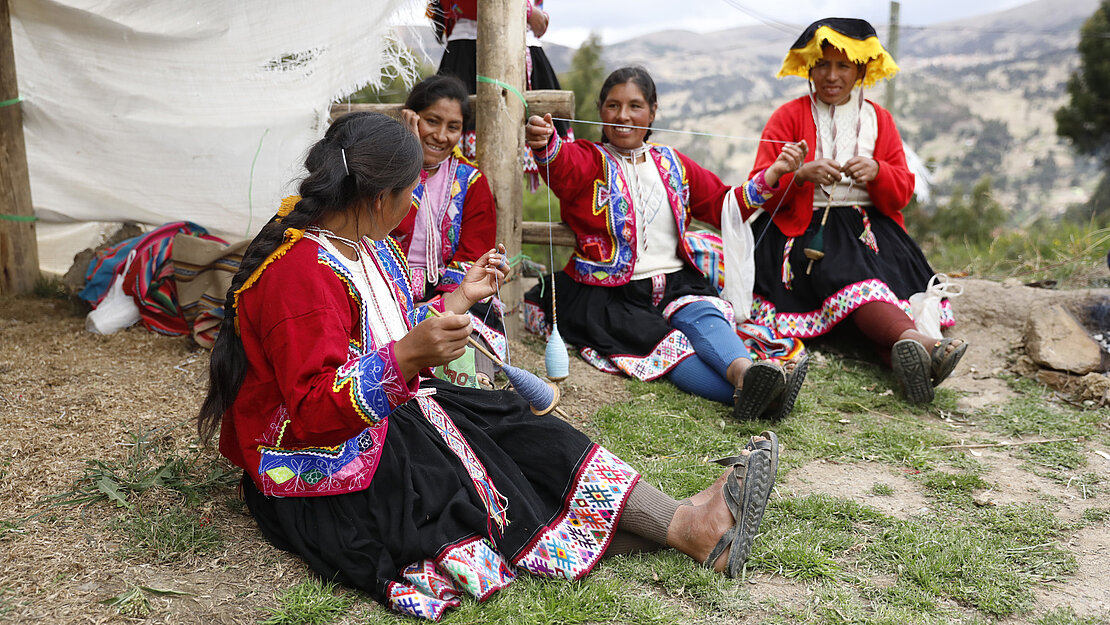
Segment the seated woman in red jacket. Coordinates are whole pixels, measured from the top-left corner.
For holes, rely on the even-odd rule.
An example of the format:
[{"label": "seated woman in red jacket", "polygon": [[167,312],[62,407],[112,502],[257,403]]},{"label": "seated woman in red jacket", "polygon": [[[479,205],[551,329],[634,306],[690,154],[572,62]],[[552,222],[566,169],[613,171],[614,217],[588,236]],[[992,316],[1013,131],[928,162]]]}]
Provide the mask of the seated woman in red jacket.
[{"label": "seated woman in red jacket", "polygon": [[[550,319],[552,290],[556,293],[560,335],[605,367],[645,380],[666,376],[684,391],[733,405],[738,419],[781,418],[790,413],[806,372],[808,360],[789,364],[789,376],[777,365],[764,361],[754,364],[748,350],[733,328],[733,310],[694,264],[685,234],[692,217],[719,227],[723,208],[738,205],[743,189],[728,187],[715,175],[671,147],[646,143],[657,108],[656,84],[643,68],[627,67],[612,72],[603,84],[598,101],[604,136],[601,144],[583,140],[565,142],[556,134],[549,118],[531,117],[526,125],[526,137],[549,187],[560,200],[561,219],[576,232],[576,248],[564,270],[554,275],[554,289],[537,290],[529,297],[540,301]],[[801,153],[792,145],[784,157],[800,163]]]},{"label": "seated woman in red jacket", "polygon": [[[756,250],[755,319],[784,336],[811,338],[824,334],[844,319],[850,319],[890,362],[908,400],[917,403],[932,401],[935,387],[951,373],[968,346],[962,340],[928,336],[917,331],[909,314],[909,296],[924,290],[934,272],[918,246],[904,229],[902,211],[912,196],[915,176],[908,170],[901,139],[889,112],[863,97],[862,89],[899,70],[866,20],[830,17],[811,24],[792,47],[779,74],[808,77],[811,93],[777,108],[765,126],[745,196],[751,206],[768,211],[754,222],[753,231],[766,234]],[[797,171],[785,173],[771,165],[777,158],[776,146],[782,142],[802,142],[812,147]],[[947,327],[955,323],[945,300],[942,323]]]},{"label": "seated woman in red jacket", "polygon": [[228,292],[224,320],[211,356],[209,391],[197,420],[204,439],[219,428],[219,451],[244,471],[241,493],[260,530],[271,544],[300,556],[318,576],[364,590],[380,603],[406,614],[436,620],[469,595],[483,601],[524,574],[570,580],[586,576],[602,557],[646,546],[668,545],[731,577],[739,573],[758,531],[777,469],[778,444],[772,432],[753,438],[738,456],[717,461],[730,467],[713,485],[681,504],[643,481],[635,469],[553,414],[536,415],[516,392],[468,389],[427,377],[428,369],[460,357],[471,331],[467,308],[493,293],[507,268],[503,246],[488,250],[471,267],[456,290],[426,305],[413,305],[403,257],[388,234],[406,213],[419,175],[421,150],[416,138],[398,122],[378,113],[353,113],[337,119],[307,155],[297,201],[286,204],[251,241]]},{"label": "seated woman in red jacket", "polygon": [[[413,87],[402,110],[402,118],[419,139],[423,154],[423,165],[419,182],[414,190],[410,211],[390,234],[398,241],[407,258],[414,298],[420,302],[451,292],[458,286],[472,263],[494,246],[496,227],[495,203],[487,180],[476,164],[463,156],[457,144],[470,114],[468,98],[464,84],[454,76],[431,76]],[[476,304],[470,311],[476,332],[501,359],[507,356],[505,334],[499,311],[491,311],[499,302],[493,298]],[[493,363],[482,357],[478,357],[479,370],[489,377],[493,375]]]}]

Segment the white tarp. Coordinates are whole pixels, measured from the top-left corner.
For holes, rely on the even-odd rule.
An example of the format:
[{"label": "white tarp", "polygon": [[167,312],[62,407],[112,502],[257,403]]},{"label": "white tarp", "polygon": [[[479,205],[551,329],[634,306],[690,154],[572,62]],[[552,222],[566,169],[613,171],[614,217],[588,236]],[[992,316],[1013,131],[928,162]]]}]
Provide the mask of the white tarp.
[{"label": "white tarp", "polygon": [[[379,78],[383,63],[393,65],[397,54],[388,37],[391,19],[409,0],[10,0],[14,45],[34,208],[40,220],[41,240],[59,231],[51,222],[108,222],[133,221],[151,225],[186,219],[234,239],[253,235],[275,211],[281,197],[293,191],[307,147],[323,133],[330,103]],[[78,249],[47,253],[70,259]]]}]

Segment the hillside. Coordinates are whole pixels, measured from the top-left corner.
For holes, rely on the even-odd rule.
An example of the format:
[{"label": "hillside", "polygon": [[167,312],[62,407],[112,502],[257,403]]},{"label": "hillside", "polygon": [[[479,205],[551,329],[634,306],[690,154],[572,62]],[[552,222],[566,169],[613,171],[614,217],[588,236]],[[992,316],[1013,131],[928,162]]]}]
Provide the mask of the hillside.
[{"label": "hillside", "polygon": [[[1056,136],[1053,114],[1066,100],[1065,83],[1077,64],[1078,28],[1097,6],[1097,0],[1038,0],[1010,10],[925,27],[903,26],[898,61],[902,69],[897,80],[897,98],[892,110],[905,140],[931,168],[934,200],[945,204],[957,183],[967,191],[981,175],[991,175],[997,199],[1011,212],[1016,225],[1040,213],[1057,214],[1070,204],[1085,201],[1097,180],[1098,165],[1090,159],[1074,157],[1068,145]],[[659,133],[659,139],[682,149],[729,181],[738,181],[749,172],[762,126],[776,105],[806,93],[805,81],[795,78],[780,80],[773,77],[797,32],[787,33],[768,26],[752,26],[713,32],[663,31],[606,46],[603,58],[608,69],[630,64],[641,64],[653,74],[660,91],[660,110],[656,126],[744,137],[749,139],[711,139]],[[545,43],[545,49],[558,73],[567,70],[573,50]],[[427,52],[438,62],[438,50],[429,36],[423,38]],[[881,84],[868,95],[883,104],[885,85]],[[882,39],[887,38],[885,25],[877,25]]]}]

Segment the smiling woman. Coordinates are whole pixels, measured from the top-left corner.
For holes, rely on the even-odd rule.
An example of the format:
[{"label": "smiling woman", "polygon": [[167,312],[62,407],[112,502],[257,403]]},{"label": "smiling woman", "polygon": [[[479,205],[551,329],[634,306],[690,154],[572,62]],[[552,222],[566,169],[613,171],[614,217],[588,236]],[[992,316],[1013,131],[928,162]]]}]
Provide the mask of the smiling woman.
[{"label": "smiling woman", "polygon": [[[913,196],[914,176],[907,167],[903,145],[891,113],[863,97],[863,89],[899,71],[868,21],[850,18],[826,18],[810,25],[789,50],[778,75],[804,77],[810,81],[810,94],[786,103],[770,115],[749,181],[755,206],[774,207],[755,221],[754,229],[766,233],[755,253],[755,318],[784,335],[808,338],[824,335],[842,321],[849,320],[878,348],[881,358],[890,364],[907,399],[914,403],[932,402],[935,387],[949,376],[968,347],[962,340],[922,334],[909,315],[911,295],[925,291],[934,272],[921,250],[905,230],[902,211]],[[796,142],[812,147],[800,165],[783,169],[772,145],[778,142]],[[947,301],[942,306],[942,325],[954,324]]]},{"label": "smiling woman", "polygon": [[[413,87],[402,111],[403,120],[419,139],[423,154],[423,168],[407,213],[392,233],[406,253],[414,298],[418,301],[426,301],[455,290],[472,263],[493,248],[496,229],[496,212],[492,194],[486,178],[476,164],[463,156],[458,144],[470,115],[466,88],[458,78],[440,75],[427,78]],[[477,303],[471,311],[476,334],[502,359],[507,358],[504,330],[499,314],[490,314],[490,307],[498,305],[496,300]],[[480,372],[491,378],[494,372],[492,361],[480,356],[477,361]]]},{"label": "smiling woman", "polygon": [[[526,139],[552,192],[560,198],[560,215],[576,234],[575,250],[565,269],[552,275],[553,288],[538,287],[528,294],[532,311],[542,309],[544,318],[554,318],[552,292],[557,292],[561,335],[603,370],[619,371],[645,381],[665,376],[681,389],[732,406],[736,417],[743,420],[761,418],[780,419],[790,413],[806,372],[806,360],[790,360],[797,352],[785,349],[786,370],[766,359],[753,364],[753,356],[734,328],[733,310],[694,262],[688,227],[694,218],[720,228],[723,210],[739,211],[745,219],[751,215],[741,187],[726,186],[718,177],[671,147],[645,143],[658,108],[655,83],[645,69],[627,66],[611,73],[600,90],[598,105],[603,127],[603,142],[562,141],[548,117],[531,116],[526,127]],[[540,331],[539,311],[530,313],[532,330]]]}]

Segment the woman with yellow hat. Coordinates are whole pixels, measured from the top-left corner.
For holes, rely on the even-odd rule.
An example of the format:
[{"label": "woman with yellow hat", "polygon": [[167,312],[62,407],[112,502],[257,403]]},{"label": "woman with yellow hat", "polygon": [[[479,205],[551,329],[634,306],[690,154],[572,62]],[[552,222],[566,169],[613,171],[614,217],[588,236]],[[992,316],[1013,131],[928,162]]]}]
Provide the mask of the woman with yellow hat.
[{"label": "woman with yellow hat", "polygon": [[[862,95],[865,88],[894,75],[899,69],[867,21],[849,18],[825,18],[810,25],[790,49],[777,76],[799,76],[808,79],[809,93],[779,107],[768,120],[744,196],[750,205],[765,209],[752,226],[757,235],[766,231],[755,251],[755,319],[784,335],[808,339],[825,334],[848,318],[878,347],[883,360],[891,365],[907,399],[917,404],[933,400],[935,387],[951,373],[968,346],[963,340],[929,336],[916,330],[908,301],[911,295],[925,290],[933,271],[921,250],[905,230],[902,211],[914,193],[914,176],[907,167],[902,141],[890,113]],[[801,166],[789,173],[777,160],[783,142],[797,142],[809,149]],[[946,300],[942,305],[942,326],[955,324]]]}]

